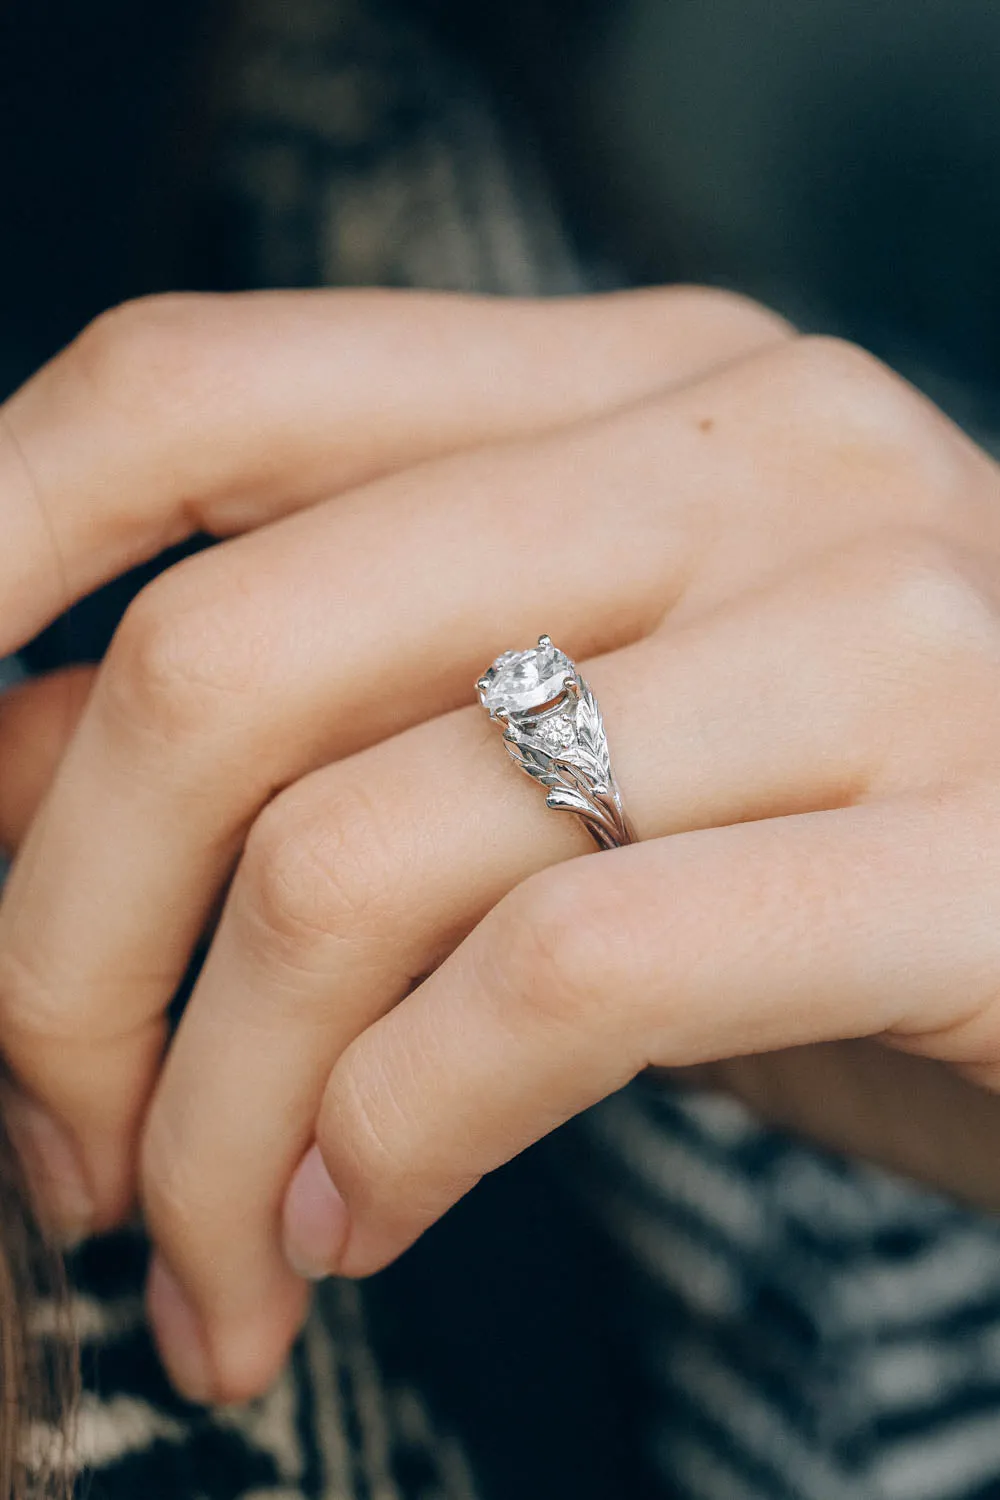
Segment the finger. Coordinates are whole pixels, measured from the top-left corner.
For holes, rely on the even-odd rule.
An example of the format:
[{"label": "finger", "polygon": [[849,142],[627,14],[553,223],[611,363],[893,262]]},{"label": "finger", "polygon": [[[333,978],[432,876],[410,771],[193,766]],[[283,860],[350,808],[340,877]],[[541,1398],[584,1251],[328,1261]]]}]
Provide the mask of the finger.
[{"label": "finger", "polygon": [[0,567],[0,656],[24,642],[66,606],[105,580],[196,531],[229,535],[421,459],[498,438],[546,430],[700,373],[788,334],[780,319],[735,296],[681,289],[552,302],[515,302],[409,293],[315,292],[152,298],[107,313],[0,409],[0,490],[5,535]]},{"label": "finger", "polygon": [[17,849],[52,780],[88,698],[94,678],[94,668],[77,666],[19,684],[0,698],[0,848],[11,854]]},{"label": "finger", "polygon": [[[753,398],[763,381],[787,414],[795,404],[822,412],[831,386],[783,349],[736,365],[709,381],[530,443],[507,444],[408,470],[190,560],[138,599],[106,660],[89,710],[12,876],[0,917],[5,1045],[21,1077],[80,1138],[104,1213],[120,1213],[130,1190],[134,1133],[161,1056],[163,1014],[257,811],[276,790],[312,768],[465,700],[470,682],[502,642],[552,630],[581,656],[643,636],[685,591],[699,588],[706,609],[706,574],[732,595],[734,557],[750,567],[741,587],[775,568],[780,547],[806,558],[840,538],[884,527],[895,506],[926,515],[971,467],[941,458],[937,435],[923,453],[923,410],[909,394],[881,398],[895,421],[888,454],[871,439],[868,391],[853,435],[839,411],[831,450],[869,453],[845,496],[841,472],[817,477],[819,525],[802,528],[799,472],[745,464],[774,422]],[[748,528],[742,546],[720,523],[705,494],[723,494]],[[906,489],[887,483],[905,437]],[[717,413],[718,436],[703,431],[706,404]],[[764,559],[753,554],[761,531],[773,539]]]},{"label": "finger", "polygon": [[1000,870],[994,831],[1000,811],[995,787],[681,834],[543,873],[505,900],[431,979],[354,1043],[333,1073],[321,1116],[318,1144],[343,1209],[337,1269],[348,1274],[366,1274],[395,1256],[481,1176],[563,1121],[624,1083],[649,1063],[678,1066],[820,1040],[880,1034],[933,1036],[936,1055],[988,1065],[994,1081],[1000,1036],[996,1000],[1000,955],[995,893]]},{"label": "finger", "polygon": [[[147,1209],[153,1232],[202,1319],[220,1388],[232,1398],[262,1388],[282,1358],[302,1303],[275,1232],[284,1188],[309,1143],[328,1070],[354,1037],[395,1004],[515,885],[543,867],[589,848],[576,820],[553,817],[532,785],[514,773],[492,727],[472,708],[422,726],[302,781],[271,805],[251,835],[216,938],[165,1070],[147,1128],[144,1175]],[[645,837],[805,808],[840,805],[870,794],[994,761],[1000,750],[995,649],[985,647],[969,600],[945,609],[924,552],[861,548],[707,619],[606,656],[586,668],[604,708],[620,777],[637,827]],[[953,713],[928,736],[915,733],[946,677],[953,689]],[[920,596],[937,596],[936,624],[924,621]],[[315,1275],[331,1266],[299,1252],[293,1258]],[[980,739],[959,745],[959,726],[976,722]],[[961,645],[954,625],[964,611],[971,629]],[[160,1329],[170,1359],[171,1328]],[[896,744],[912,747],[904,764]]]}]

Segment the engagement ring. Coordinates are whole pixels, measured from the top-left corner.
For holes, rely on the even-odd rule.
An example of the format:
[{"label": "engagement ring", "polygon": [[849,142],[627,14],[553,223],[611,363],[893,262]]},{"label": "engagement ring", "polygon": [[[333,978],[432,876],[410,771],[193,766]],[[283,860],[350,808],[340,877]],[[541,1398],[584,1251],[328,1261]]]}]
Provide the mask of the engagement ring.
[{"label": "engagement ring", "polygon": [[552,809],[570,811],[579,817],[601,850],[635,842],[635,835],[623,807],[620,791],[611,769],[610,756],[602,717],[593,693],[569,657],[553,645],[548,636],[540,636],[537,648],[502,653],[477,683],[480,700],[494,721],[501,725],[507,750],[520,768],[546,788],[546,803]]}]

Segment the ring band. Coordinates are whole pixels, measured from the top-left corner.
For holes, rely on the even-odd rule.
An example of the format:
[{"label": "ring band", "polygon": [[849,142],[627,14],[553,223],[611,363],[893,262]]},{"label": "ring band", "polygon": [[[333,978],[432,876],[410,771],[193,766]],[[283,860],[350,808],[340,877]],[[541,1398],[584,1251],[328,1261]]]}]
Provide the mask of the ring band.
[{"label": "ring band", "polygon": [[620,847],[637,841],[612,770],[602,715],[591,690],[570,659],[543,634],[534,649],[503,652],[477,682],[481,704],[502,728],[506,749],[523,771],[546,788],[546,803],[551,809],[570,811],[582,821],[600,850]]}]

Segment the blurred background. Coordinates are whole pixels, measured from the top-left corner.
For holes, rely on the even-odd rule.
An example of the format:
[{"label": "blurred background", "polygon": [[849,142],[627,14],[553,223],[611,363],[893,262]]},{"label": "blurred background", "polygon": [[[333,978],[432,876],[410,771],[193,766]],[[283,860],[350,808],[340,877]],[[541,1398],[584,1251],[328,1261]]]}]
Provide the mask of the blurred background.
[{"label": "blurred background", "polygon": [[[993,441],[1000,370],[1000,92],[1000,9],[995,0],[579,0],[508,0],[488,7],[451,0],[414,0],[406,8],[423,16],[488,77],[506,112],[542,152],[578,235],[622,276],[645,280],[692,278],[738,287],[777,305],[807,326],[835,329],[868,344],[929,389],[987,441]],[[0,209],[0,382],[8,389],[103,307],[135,293],[167,286],[238,285],[240,268],[228,262],[205,166],[212,121],[206,103],[231,1],[7,0],[0,10],[0,123],[3,145]]]}]

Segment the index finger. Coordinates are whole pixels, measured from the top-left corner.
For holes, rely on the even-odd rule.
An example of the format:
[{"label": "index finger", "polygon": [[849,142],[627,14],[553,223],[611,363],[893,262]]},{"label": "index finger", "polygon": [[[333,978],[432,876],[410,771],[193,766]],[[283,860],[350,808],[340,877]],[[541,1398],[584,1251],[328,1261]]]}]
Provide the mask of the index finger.
[{"label": "index finger", "polygon": [[552,301],[515,301],[407,292],[316,291],[158,297],[126,305],[102,316],[0,409],[0,511],[5,540],[0,559],[0,657],[21,645],[67,606],[106,580],[200,530],[218,536],[240,532],[396,469],[487,440],[536,433],[689,378],[788,334],[781,319],[736,296],[681,288]]}]

